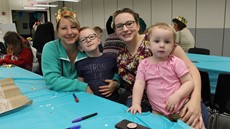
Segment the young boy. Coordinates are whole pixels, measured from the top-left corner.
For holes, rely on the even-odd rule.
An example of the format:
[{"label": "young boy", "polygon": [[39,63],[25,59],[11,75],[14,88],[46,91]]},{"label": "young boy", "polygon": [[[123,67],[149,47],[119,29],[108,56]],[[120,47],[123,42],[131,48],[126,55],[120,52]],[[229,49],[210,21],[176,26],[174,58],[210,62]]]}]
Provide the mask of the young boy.
[{"label": "young boy", "polygon": [[[105,81],[108,79],[113,79],[114,76],[117,72],[116,57],[111,54],[102,54],[99,50],[98,46],[101,42],[101,40],[93,29],[89,27],[84,27],[80,29],[79,44],[79,46],[87,55],[89,57],[77,63],[77,67],[78,79],[87,83],[88,83],[94,94],[115,101],[118,99],[118,95],[117,88],[102,88],[102,86],[107,85],[109,84]],[[110,92],[109,94],[107,93]]]}]

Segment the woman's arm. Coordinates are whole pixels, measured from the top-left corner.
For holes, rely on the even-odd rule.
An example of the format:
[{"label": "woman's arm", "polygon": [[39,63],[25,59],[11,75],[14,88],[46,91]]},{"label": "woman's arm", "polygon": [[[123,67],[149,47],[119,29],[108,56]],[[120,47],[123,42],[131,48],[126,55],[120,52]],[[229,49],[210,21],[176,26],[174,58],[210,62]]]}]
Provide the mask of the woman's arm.
[{"label": "woman's arm", "polygon": [[60,60],[60,56],[57,47],[59,47],[54,45],[58,43],[59,42],[51,42],[44,45],[42,56],[42,69],[46,84],[48,88],[53,90],[60,91],[77,91],[75,90],[82,91],[86,91],[87,89],[87,83],[83,82],[80,82],[77,78],[77,73],[76,76],[72,75],[68,77],[62,75],[63,70]]},{"label": "woman's arm", "polygon": [[[86,92],[87,92],[91,94],[94,94],[90,87],[88,86],[87,85]],[[84,78],[82,77],[78,77],[78,80],[82,82],[84,82]]]},{"label": "woman's arm", "polygon": [[118,74],[117,73],[118,69],[116,63],[116,56],[115,58],[112,54],[110,58],[113,58],[113,63],[110,65],[115,64],[113,68],[114,74],[113,79],[107,79],[103,81],[109,84],[105,86],[100,86],[99,88],[99,92],[102,92],[100,93],[106,97],[109,97],[115,90],[119,88],[120,83],[120,79]]},{"label": "woman's arm", "polygon": [[112,95],[112,93],[116,90],[118,86],[118,82],[115,80],[107,79],[103,81],[109,84],[105,86],[100,86],[99,88],[99,92],[101,92],[101,95],[105,95],[103,96],[108,97],[111,95]]},{"label": "woman's arm", "polygon": [[194,83],[194,89],[191,95],[190,101],[186,104],[181,113],[182,119],[183,121],[192,126],[196,125],[201,115],[201,82],[200,75],[198,70],[193,64],[187,56],[186,54],[180,46],[176,46],[174,51],[173,54],[174,55],[178,57],[184,61],[186,65],[189,69],[191,75]]},{"label": "woman's arm", "polygon": [[174,112],[177,108],[180,101],[184,98],[188,98],[191,93],[192,92],[194,88],[193,81],[191,77],[189,72],[186,73],[186,74],[181,77],[180,78],[181,84],[180,88],[175,91],[169,98],[166,103],[166,107],[167,111],[172,112]]}]

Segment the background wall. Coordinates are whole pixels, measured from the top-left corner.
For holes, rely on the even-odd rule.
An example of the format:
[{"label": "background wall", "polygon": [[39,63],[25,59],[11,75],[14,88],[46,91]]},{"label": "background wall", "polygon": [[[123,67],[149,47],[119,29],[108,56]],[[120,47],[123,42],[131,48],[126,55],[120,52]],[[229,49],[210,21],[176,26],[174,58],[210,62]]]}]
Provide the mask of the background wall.
[{"label": "background wall", "polygon": [[[166,22],[171,24],[171,19],[179,15],[186,17],[189,21],[187,26],[192,32],[194,36],[196,43],[196,47],[202,47],[210,49],[212,55],[217,55],[230,56],[230,0],[82,0],[78,3],[66,2],[54,2],[60,6],[57,8],[51,8],[47,10],[50,14],[50,19],[56,26],[55,18],[55,14],[60,7],[64,6],[69,7],[75,9],[77,13],[81,26],[99,26],[106,30],[105,25],[108,18],[115,10],[120,9],[126,7],[130,8],[139,13],[139,14],[144,20],[148,26],[157,22]],[[11,9],[16,9],[21,10],[23,5],[22,6],[23,0],[0,0],[0,12],[4,9],[7,13],[7,16],[2,16],[0,13],[0,23],[8,22],[12,22]],[[107,36],[106,31],[104,32],[104,39]]]}]

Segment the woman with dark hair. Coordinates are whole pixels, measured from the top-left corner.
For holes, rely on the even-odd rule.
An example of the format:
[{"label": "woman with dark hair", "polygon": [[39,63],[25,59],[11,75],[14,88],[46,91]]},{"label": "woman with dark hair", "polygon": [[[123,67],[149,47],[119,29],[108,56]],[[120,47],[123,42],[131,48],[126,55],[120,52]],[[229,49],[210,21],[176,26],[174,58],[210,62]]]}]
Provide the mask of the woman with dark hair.
[{"label": "woman with dark hair", "polygon": [[[126,47],[119,52],[118,57],[118,73],[122,79],[120,84],[125,87],[126,91],[126,96],[125,104],[130,107],[132,103],[132,92],[138,66],[140,61],[152,55],[149,46],[150,46],[149,41],[146,40],[148,36],[139,33],[140,27],[139,17],[137,13],[132,10],[128,8],[123,8],[125,9],[117,10],[113,15],[113,27],[117,36],[125,43]],[[183,50],[179,45],[175,45],[171,54],[183,60],[188,68],[191,75],[193,79],[195,88],[191,94],[191,98],[185,105],[182,110],[180,114],[182,120],[193,127],[197,126],[198,124],[201,129],[203,126],[202,121],[203,121],[201,113],[201,84],[200,75],[198,69],[194,65],[188,58]],[[148,109],[148,104],[144,98],[141,103],[142,108],[142,112],[144,109]]]},{"label": "woman with dark hair", "polygon": [[43,24],[41,24],[38,26],[36,31],[34,35],[33,41],[33,45],[37,50],[38,53],[42,53],[42,51],[43,47],[46,43],[55,39],[54,32],[54,28],[52,23],[51,22],[47,22]]},{"label": "woman with dark hair", "polygon": [[40,20],[37,19],[33,25],[33,29],[36,31],[38,26],[42,24]]},{"label": "woman with dark hair", "polygon": [[185,52],[189,52],[187,51],[191,48],[194,48],[195,42],[194,38],[192,34],[188,28],[187,29],[187,24],[188,20],[181,16],[179,16],[177,17],[172,20],[174,29],[175,29],[177,34],[176,41],[182,48]]},{"label": "woman with dark hair", "polygon": [[7,52],[6,56],[2,59],[0,61],[0,65],[5,64],[13,64],[15,65],[31,71],[32,69],[33,55],[29,45],[28,42],[24,42],[27,41],[21,37],[18,33],[12,31],[8,31],[3,38],[7,47]]}]

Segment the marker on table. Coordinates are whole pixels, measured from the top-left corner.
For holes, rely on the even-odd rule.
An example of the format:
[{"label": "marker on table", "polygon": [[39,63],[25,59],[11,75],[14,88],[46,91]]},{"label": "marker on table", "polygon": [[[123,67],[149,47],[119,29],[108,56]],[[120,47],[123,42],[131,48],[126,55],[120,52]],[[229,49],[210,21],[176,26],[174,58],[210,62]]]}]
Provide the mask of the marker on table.
[{"label": "marker on table", "polygon": [[73,96],[76,102],[79,102],[79,100],[75,94],[73,92]]},{"label": "marker on table", "polygon": [[92,114],[78,118],[72,121],[72,123],[78,122],[85,119],[92,117],[98,114],[96,113],[94,113]]},{"label": "marker on table", "polygon": [[73,126],[65,129],[80,129],[81,127],[81,125],[77,125]]}]

